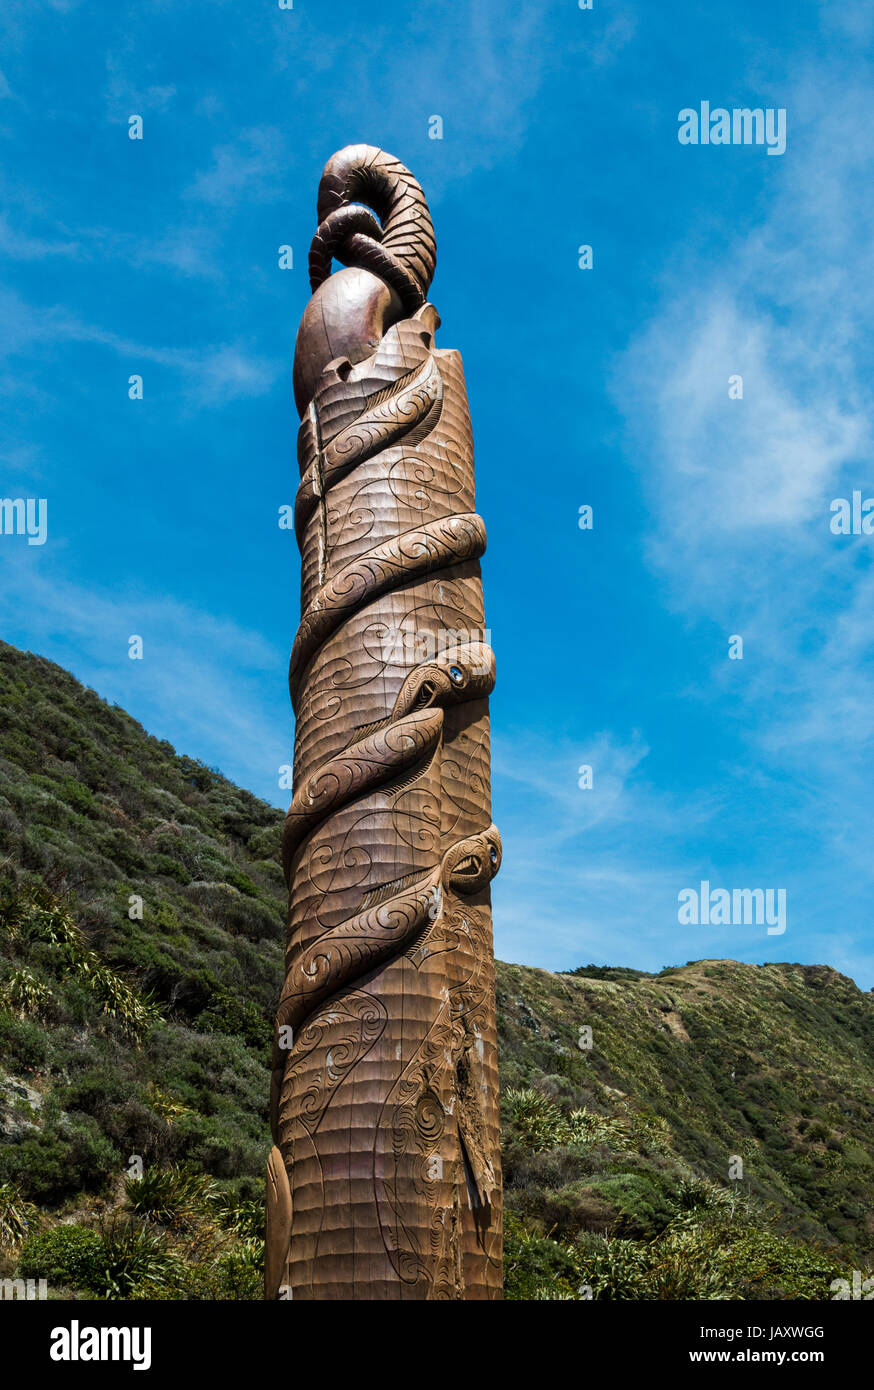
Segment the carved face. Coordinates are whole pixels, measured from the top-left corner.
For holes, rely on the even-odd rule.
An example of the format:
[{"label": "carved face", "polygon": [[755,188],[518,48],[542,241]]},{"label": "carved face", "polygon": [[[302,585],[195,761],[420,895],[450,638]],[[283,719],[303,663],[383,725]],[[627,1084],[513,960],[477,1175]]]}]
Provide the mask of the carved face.
[{"label": "carved face", "polygon": [[491,648],[483,643],[466,643],[455,646],[449,654],[418,666],[406,679],[398,696],[393,713],[394,718],[412,711],[439,706],[443,708],[463,700],[483,698],[491,692],[495,683],[495,661]]},{"label": "carved face", "polygon": [[498,871],[501,861],[502,851],[500,835],[496,827],[492,824],[487,831],[460,841],[448,854],[445,870],[445,876],[450,888],[457,893],[468,895],[485,888]]}]

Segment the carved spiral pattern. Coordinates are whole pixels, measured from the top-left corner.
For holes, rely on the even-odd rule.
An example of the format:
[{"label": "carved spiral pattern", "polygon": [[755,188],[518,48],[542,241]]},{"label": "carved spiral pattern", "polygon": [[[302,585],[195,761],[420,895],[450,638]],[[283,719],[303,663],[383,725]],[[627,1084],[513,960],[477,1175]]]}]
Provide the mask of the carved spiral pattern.
[{"label": "carved spiral pattern", "polygon": [[[310,252],[310,285],[314,291],[330,276],[332,256],[346,264],[365,267],[395,289],[407,311],[412,312],[423,304],[434,273],[436,254],[433,226],[422,190],[402,163],[374,147],[356,146],[337,153],[323,170],[318,202],[319,225]],[[381,216],[383,225],[364,208],[348,206],[352,202],[367,203]]]},{"label": "carved spiral pattern", "polygon": [[[270,1111],[275,1146],[268,1171],[267,1297],[325,1298],[500,1297],[500,1184],[489,885],[501,863],[501,843],[488,809],[488,698],[495,681],[494,657],[484,635],[478,560],[485,548],[484,525],[474,510],[472,450],[460,358],[432,346],[438,316],[424,300],[435,265],[433,228],[422,190],[402,164],[372,147],[356,145],[334,156],[323,173],[310,267],[314,296],[299,333],[294,374],[302,421],[297,447],[301,476],[294,524],[302,556],[302,616],[290,659],[289,686],[297,721],[294,792],[283,835],[283,862],[290,895],[285,978],[277,1014]],[[340,323],[350,355],[326,361],[326,325]],[[374,307],[389,314],[371,338]],[[347,268],[331,276],[334,258]]]}]

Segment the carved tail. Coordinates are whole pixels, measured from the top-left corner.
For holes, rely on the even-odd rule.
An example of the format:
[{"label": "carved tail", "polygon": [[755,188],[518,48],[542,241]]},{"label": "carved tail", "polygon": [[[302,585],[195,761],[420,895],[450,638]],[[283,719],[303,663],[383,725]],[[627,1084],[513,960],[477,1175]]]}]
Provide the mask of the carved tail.
[{"label": "carved tail", "polygon": [[[431,217],[421,187],[402,163],[375,147],[360,145],[347,147],[328,160],[320,182],[317,211],[320,224],[310,252],[311,289],[315,290],[329,275],[331,253],[345,265],[361,265],[397,287],[406,308],[413,311],[424,303],[436,266],[436,245]],[[376,212],[379,222],[363,208],[351,208],[352,203],[366,204]]]}]

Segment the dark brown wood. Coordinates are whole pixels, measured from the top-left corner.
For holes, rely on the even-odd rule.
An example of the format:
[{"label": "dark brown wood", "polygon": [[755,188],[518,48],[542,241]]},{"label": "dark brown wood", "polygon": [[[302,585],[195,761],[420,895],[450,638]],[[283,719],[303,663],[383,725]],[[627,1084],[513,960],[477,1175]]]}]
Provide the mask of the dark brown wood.
[{"label": "dark brown wood", "polygon": [[423,192],[404,165],[372,146],[353,146],[332,157],[322,175],[310,268],[313,293],[301,321],[294,362],[295,397],[301,418],[296,529],[302,557],[301,622],[290,660],[290,690],[296,718],[294,792],[282,843],[290,900],[286,973],[278,1014],[271,1105],[274,1144],[268,1175],[267,1297],[305,1299],[488,1299],[501,1297],[501,1192],[490,882],[501,862],[500,836],[491,822],[488,700],[496,672],[485,632],[479,561],[486,535],[475,509],[472,438],[460,355],[433,344],[439,318],[426,298],[436,262],[433,228]]}]

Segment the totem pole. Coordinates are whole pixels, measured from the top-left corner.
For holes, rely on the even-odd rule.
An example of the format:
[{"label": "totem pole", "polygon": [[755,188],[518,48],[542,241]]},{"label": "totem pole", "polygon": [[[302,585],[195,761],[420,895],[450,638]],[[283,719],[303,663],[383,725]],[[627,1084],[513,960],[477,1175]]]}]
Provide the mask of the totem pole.
[{"label": "totem pole", "polygon": [[495,683],[494,659],[486,638],[479,559],[485,548],[485,527],[475,511],[471,429],[460,355],[433,344],[440,317],[426,298],[436,262],[433,227],[422,189],[400,162],[372,146],[344,148],[326,164],[318,192],[318,225],[310,255],[311,296],[298,331],[294,365],[300,474],[294,521],[302,558],[301,621],[290,659],[290,692],[296,719],[293,798],[284,826],[283,861],[290,894],[285,972],[277,1019],[271,1100],[273,1148],[268,1167],[267,1299],[500,1299],[502,1261],[498,1091],[490,884],[501,863],[501,843],[491,819],[488,697]]}]

